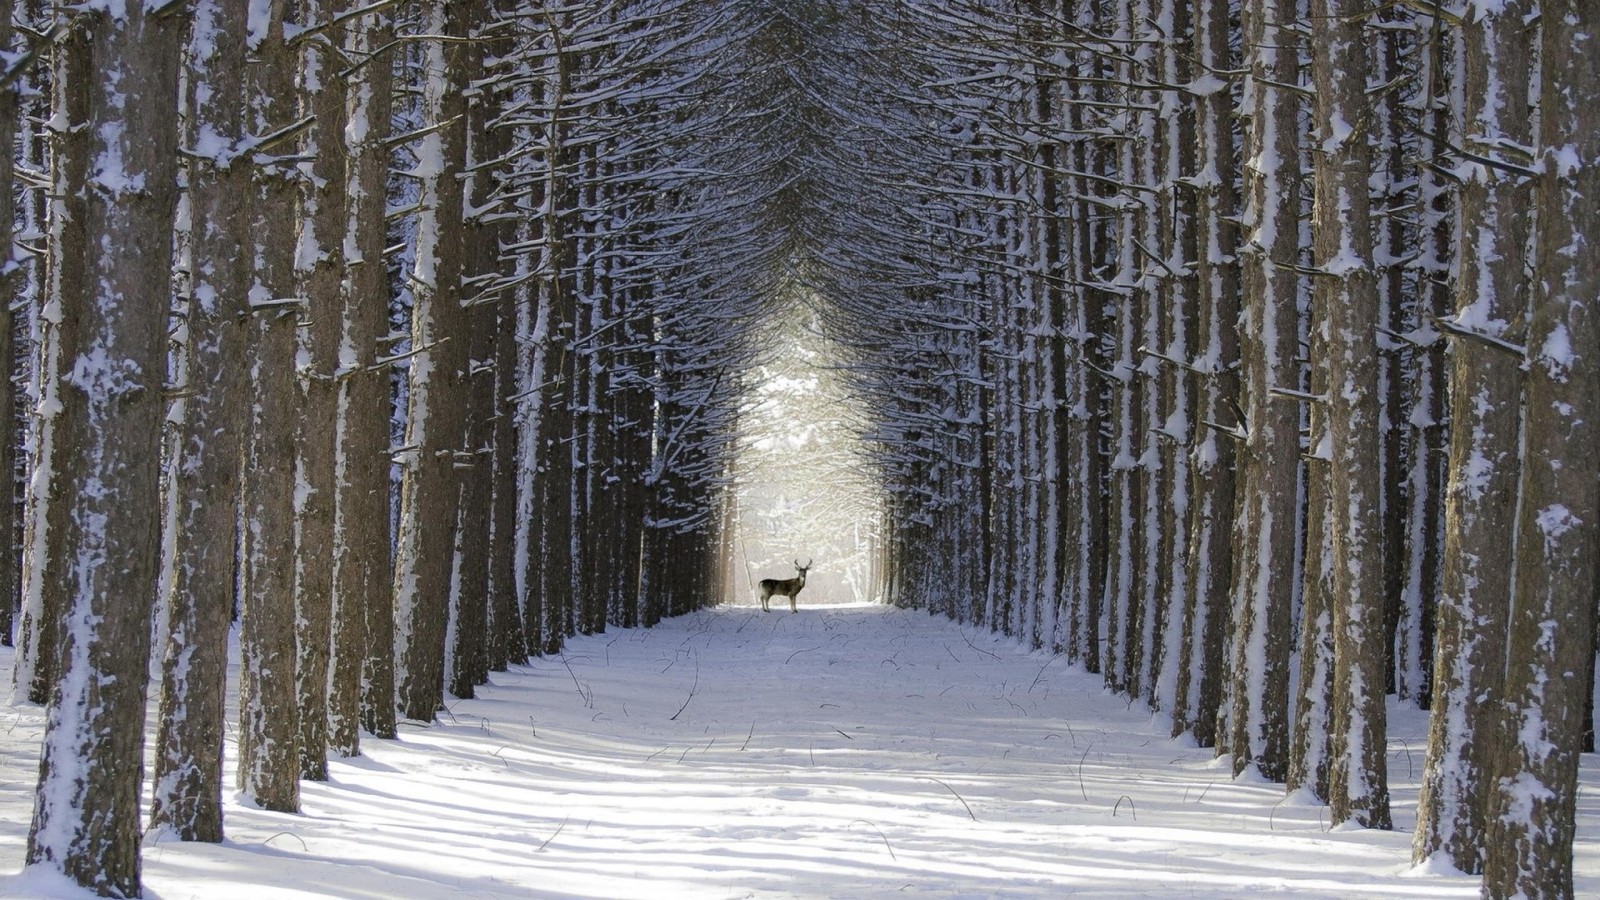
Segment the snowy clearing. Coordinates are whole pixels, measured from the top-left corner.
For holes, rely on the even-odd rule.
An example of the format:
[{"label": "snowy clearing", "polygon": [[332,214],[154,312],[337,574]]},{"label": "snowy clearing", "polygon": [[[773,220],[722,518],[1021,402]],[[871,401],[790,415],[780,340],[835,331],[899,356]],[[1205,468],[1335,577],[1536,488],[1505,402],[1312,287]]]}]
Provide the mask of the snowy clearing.
[{"label": "snowy clearing", "polygon": [[[1477,878],[1412,873],[1408,862],[1425,727],[1424,714],[1391,705],[1390,763],[1397,831],[1326,830],[1326,809],[1285,798],[1279,785],[1230,778],[1210,752],[1167,737],[1165,722],[1103,691],[1099,679],[1005,639],[918,612],[871,606],[805,608],[797,615],[742,606],[703,611],[645,629],[571,639],[564,655],[495,675],[478,700],[455,702],[436,728],[406,727],[399,742],[366,741],[363,759],[333,762],[331,783],[304,785],[303,815],[281,815],[229,804],[228,841],[220,846],[147,841],[145,885],[152,898],[831,897],[1233,897],[1266,891],[1330,898],[1477,897]],[[43,717],[35,708],[6,708],[0,735],[0,868],[21,870]],[[1585,758],[1577,856],[1578,895],[1600,896],[1600,768]],[[82,897],[77,890],[32,873],[0,879],[0,897]]]}]

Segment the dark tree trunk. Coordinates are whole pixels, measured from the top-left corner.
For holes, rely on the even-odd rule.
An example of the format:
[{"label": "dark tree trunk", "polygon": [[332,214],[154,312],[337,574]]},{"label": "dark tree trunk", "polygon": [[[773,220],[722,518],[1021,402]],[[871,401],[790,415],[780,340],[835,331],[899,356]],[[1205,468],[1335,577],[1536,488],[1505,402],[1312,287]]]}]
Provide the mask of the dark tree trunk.
[{"label": "dark tree trunk", "polygon": [[[48,534],[49,555],[64,562],[62,619],[55,646],[61,676],[52,689],[41,758],[39,788],[26,854],[28,864],[53,867],[78,884],[107,896],[140,896],[139,830],[151,624],[159,561],[160,457],[175,204],[178,76],[183,15],[153,15],[141,4],[130,4],[120,17],[101,10],[83,10],[58,37],[59,77],[73,77],[62,87],[82,100],[55,112],[86,139],[73,147],[96,161],[97,184],[71,179],[58,185],[81,197],[82,227],[57,246],[56,266],[80,272],[79,290],[58,295],[62,359],[74,361],[60,383],[56,462],[47,473],[69,526]],[[79,178],[88,171],[74,162],[61,170]]]},{"label": "dark tree trunk", "polygon": [[[297,197],[292,165],[257,154],[252,225],[254,274],[248,297],[254,313],[249,369],[248,412],[244,452],[241,575],[239,791],[263,808],[287,812],[299,810],[298,706],[296,692],[296,617],[293,576],[297,387],[294,373],[300,304],[294,298],[293,246],[287,241],[262,240],[263,235],[293,235]],[[293,76],[296,54],[284,39],[286,0],[273,0],[265,30],[251,49],[249,131],[257,138],[277,133],[294,122],[298,111]]]},{"label": "dark tree trunk", "polygon": [[250,161],[231,156],[246,138],[243,117],[245,86],[237,60],[244,58],[246,21],[242,7],[217,0],[195,4],[195,27],[211,38],[190,48],[185,146],[195,151],[202,128],[227,142],[227,148],[210,158],[191,157],[186,177],[192,225],[187,247],[191,292],[187,320],[187,383],[177,420],[172,581],[166,602],[168,643],[164,649],[151,827],[171,829],[181,840],[217,842],[223,839],[222,786],[227,655],[234,604],[242,433],[246,421],[244,400],[249,311],[250,266],[237,250],[250,242]]},{"label": "dark tree trunk", "polygon": [[1572,852],[1577,794],[1578,759],[1588,687],[1579,683],[1595,652],[1595,603],[1600,552],[1600,381],[1600,317],[1594,302],[1600,294],[1600,248],[1590,231],[1600,219],[1600,109],[1600,8],[1588,0],[1556,0],[1543,4],[1539,141],[1541,167],[1533,204],[1539,211],[1527,338],[1523,454],[1502,730],[1507,739],[1495,748],[1484,867],[1486,896],[1572,897]]}]

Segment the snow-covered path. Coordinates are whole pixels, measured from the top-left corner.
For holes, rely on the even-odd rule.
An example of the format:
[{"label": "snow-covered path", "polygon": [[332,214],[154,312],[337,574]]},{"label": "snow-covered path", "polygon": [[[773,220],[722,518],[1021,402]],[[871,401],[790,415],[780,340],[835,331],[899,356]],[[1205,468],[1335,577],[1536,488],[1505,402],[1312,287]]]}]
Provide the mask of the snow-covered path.
[{"label": "snow-covered path", "polygon": [[[1407,873],[1424,719],[1397,709],[1391,760],[1399,832],[1327,831],[1324,808],[1286,801],[1279,785],[1232,781],[1210,752],[1167,738],[1163,722],[1102,691],[1097,679],[1005,640],[920,613],[873,607],[809,608],[795,614],[726,607],[673,620],[651,631],[625,630],[570,641],[563,655],[495,676],[478,700],[455,702],[440,726],[406,728],[397,742],[367,741],[367,758],[333,763],[331,783],[305,785],[302,816],[229,807],[229,841],[221,846],[155,844],[145,851],[148,894],[157,898],[606,897],[1234,897],[1272,891],[1319,897],[1476,897],[1476,879]],[[35,709],[7,709],[0,760],[0,865],[18,871],[28,819],[40,717]],[[1600,773],[1586,759],[1578,893],[1600,894]],[[0,896],[37,896],[51,886],[13,877],[0,882]]]}]

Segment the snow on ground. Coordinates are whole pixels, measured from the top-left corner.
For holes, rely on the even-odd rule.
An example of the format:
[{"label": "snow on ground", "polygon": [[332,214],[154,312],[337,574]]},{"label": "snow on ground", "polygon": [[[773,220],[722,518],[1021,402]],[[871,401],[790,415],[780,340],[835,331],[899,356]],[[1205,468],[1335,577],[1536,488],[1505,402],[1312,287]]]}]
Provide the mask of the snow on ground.
[{"label": "snow on ground", "polygon": [[[1249,779],[1234,781],[1210,752],[1167,737],[1164,721],[1105,692],[1098,679],[1014,642],[921,613],[872,606],[805,608],[797,615],[743,607],[713,609],[643,629],[572,639],[564,654],[496,675],[478,700],[454,702],[435,728],[406,727],[398,742],[365,741],[366,757],[333,763],[330,783],[305,785],[301,815],[274,814],[230,803],[226,844],[152,843],[145,851],[146,896],[166,900],[194,898],[819,897],[1236,897],[1263,892],[1334,898],[1477,897],[1477,879],[1410,872],[1408,860],[1425,728],[1424,715],[1392,706],[1391,764],[1397,832],[1327,829],[1325,808],[1285,799],[1281,787]],[[0,872],[21,869],[43,718],[36,708],[0,708]],[[1586,758],[1578,855],[1579,895],[1600,896],[1600,765]],[[0,897],[81,896],[32,873],[0,879]]]}]

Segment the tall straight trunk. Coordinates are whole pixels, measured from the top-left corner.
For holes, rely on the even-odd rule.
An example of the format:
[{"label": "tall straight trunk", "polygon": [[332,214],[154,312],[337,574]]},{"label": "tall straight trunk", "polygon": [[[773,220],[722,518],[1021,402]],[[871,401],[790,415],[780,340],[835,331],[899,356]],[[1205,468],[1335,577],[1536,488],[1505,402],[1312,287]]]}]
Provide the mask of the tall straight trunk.
[{"label": "tall straight trunk", "polygon": [[[1070,558],[1078,550],[1069,535],[1067,435],[1070,423],[1068,407],[1068,341],[1063,339],[1036,340],[1040,385],[1040,472],[1043,514],[1039,547],[1041,575],[1037,592],[1041,615],[1039,635],[1041,645],[1055,654],[1068,649],[1073,605]],[[1059,172],[1066,158],[1062,140],[1046,140],[1039,145],[1035,193],[1039,216],[1035,237],[1041,304],[1037,322],[1045,335],[1065,335],[1068,324],[1068,289],[1062,277],[1067,264],[1070,227],[1066,225],[1068,206]],[[1062,122],[1061,103],[1064,87],[1058,79],[1041,71],[1033,88],[1033,118],[1040,128],[1057,128]],[[1060,21],[1064,4],[1059,0],[1037,4]]]},{"label": "tall straight trunk", "polygon": [[552,71],[544,88],[549,117],[545,138],[550,148],[544,185],[543,232],[545,245],[539,309],[544,378],[534,383],[546,386],[539,422],[539,460],[535,489],[540,507],[536,514],[543,530],[538,548],[538,594],[542,653],[555,653],[570,633],[574,600],[571,540],[575,525],[571,503],[574,384],[575,355],[571,346],[576,309],[574,233],[576,158],[571,139],[573,126],[567,106],[577,59],[565,49],[561,25],[552,22]]},{"label": "tall straight trunk", "polygon": [[[115,14],[103,9],[82,10],[58,38],[57,52],[75,57],[56,74],[96,75],[67,85],[83,102],[56,110],[68,128],[82,130],[96,180],[60,184],[82,198],[83,225],[71,242],[57,243],[58,265],[82,272],[81,290],[59,295],[63,368],[55,436],[59,457],[45,476],[56,482],[67,526],[48,535],[50,556],[64,561],[63,608],[56,648],[61,675],[51,692],[27,862],[57,870],[80,885],[107,896],[140,895],[140,815],[150,634],[159,560],[160,460],[175,205],[178,74],[183,16],[153,14],[137,3]],[[75,166],[63,170],[86,175],[89,170]]]},{"label": "tall straight trunk", "polygon": [[1293,267],[1299,253],[1299,101],[1284,85],[1298,84],[1301,41],[1293,27],[1299,18],[1299,0],[1246,0],[1243,10],[1245,60],[1249,73],[1244,89],[1249,118],[1240,155],[1245,160],[1241,255],[1240,377],[1246,436],[1239,450],[1238,506],[1233,539],[1233,630],[1228,701],[1220,712],[1218,752],[1231,752],[1235,775],[1254,764],[1265,777],[1280,781],[1287,773],[1289,728],[1288,693],[1292,605],[1295,595],[1300,465],[1300,416],[1294,403],[1272,394],[1275,389],[1298,387],[1299,277]]},{"label": "tall straight trunk", "polygon": [[[1068,632],[1068,658],[1092,673],[1102,672],[1100,638],[1102,602],[1106,595],[1107,550],[1105,493],[1108,470],[1101,435],[1107,421],[1106,395],[1109,382],[1100,374],[1109,368],[1102,352],[1104,311],[1109,306],[1105,293],[1090,286],[1097,275],[1096,258],[1106,242],[1097,239],[1105,227],[1095,213],[1097,183],[1087,177],[1104,156],[1103,144],[1080,135],[1068,148],[1069,169],[1076,174],[1069,182],[1072,215],[1067,221],[1072,231],[1067,271],[1073,275],[1066,324],[1071,351],[1064,365],[1069,381],[1064,399],[1068,416],[1066,457],[1068,461],[1066,511],[1073,548],[1066,577],[1071,622]],[[1082,28],[1091,25],[1096,11],[1092,2],[1073,0],[1062,19]],[[1069,102],[1065,111],[1070,132],[1085,135],[1088,115],[1082,103]],[[1097,55],[1081,49],[1072,57],[1086,72],[1101,64]],[[1093,99],[1097,89],[1084,83],[1070,83],[1073,99]]]},{"label": "tall straight trunk", "polygon": [[1516,515],[1516,550],[1504,693],[1503,743],[1495,748],[1484,865],[1485,891],[1488,896],[1567,897],[1573,896],[1572,850],[1578,788],[1577,777],[1588,686],[1580,682],[1595,654],[1595,606],[1600,549],[1600,333],[1600,249],[1590,232],[1600,215],[1600,65],[1600,8],[1586,0],[1558,0],[1543,4],[1538,177],[1534,205],[1539,210],[1527,337],[1520,501]]},{"label": "tall straight trunk", "polygon": [[[1138,692],[1139,635],[1144,563],[1144,511],[1141,470],[1146,384],[1139,371],[1135,350],[1143,334],[1144,292],[1134,286],[1141,278],[1140,256],[1135,240],[1148,247],[1147,206],[1136,199],[1123,198],[1118,223],[1118,254],[1115,264],[1116,307],[1112,396],[1110,484],[1108,535],[1109,566],[1105,607],[1107,621],[1104,666],[1106,683],[1114,692]],[[1144,157],[1149,153],[1148,136],[1141,131],[1148,116],[1132,106],[1140,97],[1130,87],[1123,106],[1125,139],[1118,144],[1117,173],[1124,182],[1137,182]],[[1145,0],[1120,0],[1117,9],[1117,34],[1128,41],[1147,19]],[[1137,75],[1131,61],[1120,63],[1119,78],[1131,85]]]},{"label": "tall straight trunk", "polygon": [[[249,358],[248,416],[243,457],[240,629],[240,721],[238,788],[249,800],[268,810],[295,812],[299,805],[298,709],[296,691],[296,613],[293,590],[295,420],[298,390],[295,381],[296,333],[301,304],[294,297],[293,247],[280,238],[294,233],[296,192],[292,167],[273,157],[284,152],[281,146],[255,153],[255,191],[249,255],[254,269],[248,299],[255,315]],[[256,139],[278,133],[295,122],[294,53],[285,40],[286,0],[251,9],[249,25],[251,59],[248,128]]]},{"label": "tall straight trunk", "polygon": [[[1310,403],[1307,416],[1309,454],[1304,473],[1304,554],[1299,635],[1299,682],[1294,711],[1295,725],[1286,782],[1288,790],[1308,789],[1316,798],[1327,801],[1333,740],[1331,731],[1334,655],[1332,599],[1334,590],[1329,481],[1331,448],[1327,405],[1322,403]],[[1326,354],[1329,326],[1324,297],[1313,297],[1307,339],[1308,357],[1321,360]],[[1319,397],[1327,395],[1329,380],[1326,368],[1319,366],[1310,368],[1307,379],[1310,394]]]},{"label": "tall straight trunk", "polygon": [[[1488,826],[1484,817],[1491,783],[1488,772],[1501,701],[1514,546],[1507,536],[1513,533],[1518,478],[1522,377],[1519,356],[1480,338],[1509,338],[1527,313],[1526,261],[1531,188],[1526,178],[1481,165],[1460,186],[1457,296],[1452,346],[1448,479],[1444,498],[1445,534],[1429,735],[1412,853],[1419,864],[1439,853],[1461,872],[1480,873]],[[1496,10],[1481,9],[1456,30],[1456,70],[1451,91],[1460,114],[1456,142],[1463,146],[1486,146],[1501,140],[1520,146],[1532,146],[1531,117],[1526,88],[1535,54],[1533,35],[1522,25],[1530,10],[1530,0],[1515,0]]]},{"label": "tall straight trunk", "polygon": [[[523,642],[530,654],[543,651],[543,530],[535,514],[543,511],[545,477],[540,472],[545,454],[545,414],[552,391],[547,383],[555,348],[550,332],[551,293],[531,277],[538,263],[530,258],[519,263],[519,286],[516,293],[516,332],[520,345],[516,396],[517,460],[514,575],[516,596],[523,627]],[[543,219],[531,216],[523,220],[518,232],[519,244],[532,244],[542,239]]]},{"label": "tall straight trunk", "polygon": [[608,525],[602,493],[599,456],[604,413],[602,402],[604,374],[600,358],[604,344],[599,249],[604,239],[602,217],[595,212],[601,204],[599,156],[603,151],[602,143],[584,140],[577,149],[578,208],[575,212],[573,285],[576,314],[573,320],[573,427],[569,453],[572,469],[570,492],[573,523],[570,544],[574,589],[572,626],[575,633],[592,634],[604,631],[603,573],[607,570],[605,535]]},{"label": "tall straight trunk", "polygon": [[[16,647],[12,674],[21,676],[38,656],[25,652],[23,643],[30,629],[22,617],[29,593],[25,562],[32,544],[29,532],[31,513],[29,486],[39,421],[36,405],[40,397],[40,339],[43,322],[40,312],[46,293],[48,253],[25,252],[14,240],[8,247],[15,264],[6,286],[12,309],[12,330],[7,336],[13,343],[12,367],[8,372],[18,390],[13,396],[14,413],[5,433],[15,446],[12,511],[16,517],[9,563],[15,567],[8,613],[0,614],[4,627],[0,643]],[[51,92],[49,88],[50,65],[33,58],[18,74],[14,89],[18,99],[17,152],[13,163],[45,174],[47,184],[54,184],[47,149],[55,138],[49,130],[21,123],[50,119]],[[24,184],[15,199],[13,226],[29,233],[51,235],[46,219],[53,204],[50,190]],[[13,23],[37,28],[44,16],[41,0],[25,0],[13,9]],[[17,700],[26,700],[30,685],[27,678],[15,677],[11,688]]]},{"label": "tall straight trunk", "polygon": [[[980,290],[993,337],[981,351],[983,383],[987,386],[982,395],[993,425],[986,432],[992,470],[989,486],[990,527],[995,539],[984,557],[987,568],[983,624],[997,632],[1005,627],[1013,604],[1018,555],[1015,543],[1019,519],[1017,482],[1016,429],[1014,425],[1016,376],[1014,362],[1016,357],[1013,301],[1007,283],[996,274],[982,279]],[[970,185],[973,190],[1001,195],[1007,190],[998,167],[988,153],[974,165]],[[995,210],[986,209],[978,217],[980,227],[999,248],[1005,246],[1007,222]]]},{"label": "tall straight trunk", "polygon": [[[1416,178],[1408,162],[1417,155],[1416,142],[1401,131],[1403,97],[1401,90],[1385,90],[1369,96],[1363,138],[1369,147],[1372,264],[1378,311],[1374,323],[1377,347],[1377,425],[1379,432],[1376,482],[1382,527],[1383,591],[1373,599],[1383,607],[1383,641],[1390,651],[1385,654],[1385,694],[1395,691],[1397,633],[1404,614],[1403,597],[1408,455],[1406,400],[1413,394],[1405,376],[1412,356],[1407,342],[1391,337],[1408,331],[1406,322],[1417,305],[1417,292],[1406,280],[1405,264],[1419,236],[1407,213],[1416,200]],[[1378,27],[1364,38],[1369,66],[1367,76],[1372,84],[1387,84],[1403,76],[1402,57],[1414,46],[1410,11],[1388,5],[1371,13]],[[1425,94],[1427,81],[1425,73],[1418,78]]]},{"label": "tall straight trunk", "polygon": [[[501,196],[513,174],[504,172],[499,178],[485,181],[475,208],[494,203],[483,215],[497,221],[490,226],[480,253],[480,271],[500,270],[512,283],[494,285],[497,293],[485,315],[495,316],[493,358],[493,415],[490,440],[492,452],[484,462],[492,467],[489,562],[489,622],[488,662],[490,670],[504,671],[508,664],[525,662],[528,652],[516,573],[519,562],[518,490],[521,476],[516,422],[520,353],[519,305],[525,298],[512,284],[521,284],[528,268],[529,251],[509,252],[503,248],[520,242],[517,226],[523,218],[514,202]],[[481,159],[500,159],[511,151],[523,130],[487,116],[483,127]],[[488,39],[485,52],[509,70],[515,37]],[[503,88],[496,94],[495,114],[522,101],[521,88]],[[500,0],[495,5],[494,20],[510,17],[519,6],[514,0]]]},{"label": "tall straight trunk", "polygon": [[[341,756],[357,755],[361,728],[382,739],[396,735],[393,645],[394,626],[391,555],[390,423],[392,406],[389,368],[379,364],[380,342],[388,332],[390,286],[383,255],[387,239],[385,219],[392,71],[388,56],[379,54],[349,87],[343,152],[347,159],[345,278],[341,286],[341,325],[335,407],[334,543],[343,550],[335,555],[332,575],[333,657],[330,682],[329,747]],[[380,11],[346,23],[346,50],[356,59],[390,44],[393,33],[392,12]]]},{"label": "tall straight trunk", "polygon": [[1191,83],[1196,112],[1195,228],[1197,232],[1195,317],[1198,331],[1194,366],[1199,380],[1192,464],[1194,475],[1193,513],[1190,520],[1186,580],[1190,600],[1184,620],[1179,689],[1173,709],[1174,734],[1191,731],[1200,747],[1215,746],[1217,718],[1223,695],[1225,641],[1231,614],[1229,591],[1233,566],[1231,535],[1234,527],[1237,442],[1245,430],[1235,411],[1239,389],[1239,297],[1238,164],[1235,156],[1233,88],[1216,74],[1236,68],[1230,48],[1230,14],[1226,4],[1210,4],[1196,10],[1193,48],[1200,79]]},{"label": "tall straight trunk", "polygon": [[[95,82],[94,58],[86,44],[88,32],[81,28],[61,28],[52,46],[51,109],[49,140],[50,180],[46,270],[42,304],[37,313],[37,335],[33,367],[32,411],[28,433],[30,472],[26,483],[22,564],[22,615],[15,659],[14,686],[18,701],[46,704],[59,677],[60,626],[67,612],[65,560],[51,554],[61,529],[67,528],[65,499],[59,493],[61,483],[55,473],[62,456],[57,435],[63,388],[64,347],[77,339],[76,311],[66,299],[83,297],[90,291],[86,269],[72,261],[82,253],[89,212],[79,185],[86,184],[90,162],[89,135],[85,129],[60,127],[59,123],[88,121],[92,92],[75,87]],[[69,11],[56,10],[55,15],[65,17]]]},{"label": "tall straight trunk", "polygon": [[417,175],[420,184],[415,261],[410,277],[413,297],[412,358],[410,370],[398,542],[394,560],[398,713],[406,719],[431,723],[443,699],[448,604],[459,502],[458,454],[463,451],[470,321],[462,302],[463,246],[463,186],[460,176],[465,148],[465,43],[455,39],[466,38],[471,5],[458,0],[429,0],[423,14],[424,32],[447,39],[427,42],[423,53],[422,116],[430,131],[419,139]]},{"label": "tall straight trunk", "polygon": [[[1444,493],[1448,451],[1447,383],[1445,341],[1433,322],[1452,313],[1453,257],[1456,225],[1451,213],[1453,190],[1446,177],[1433,166],[1422,166],[1418,198],[1420,217],[1417,241],[1422,251],[1414,263],[1417,296],[1405,328],[1416,337],[1406,378],[1411,405],[1402,411],[1407,426],[1408,466],[1404,474],[1405,516],[1400,619],[1395,647],[1395,693],[1425,709],[1431,705],[1433,646],[1441,583],[1444,530]],[[1449,126],[1448,52],[1443,16],[1422,20],[1432,26],[1427,39],[1425,108],[1420,125],[1425,134],[1425,158],[1442,164],[1449,151],[1446,131]]]},{"label": "tall straight trunk", "polygon": [[1315,89],[1314,120],[1318,151],[1315,155],[1314,259],[1318,271],[1313,286],[1326,319],[1327,335],[1324,354],[1312,362],[1326,370],[1327,391],[1319,400],[1327,411],[1330,473],[1327,510],[1333,580],[1330,601],[1334,631],[1333,756],[1329,779],[1331,815],[1336,824],[1353,818],[1366,828],[1391,828],[1386,768],[1385,686],[1388,654],[1384,640],[1384,527],[1381,504],[1377,326],[1379,308],[1373,261],[1369,200],[1370,153],[1366,133],[1353,125],[1367,114],[1367,60],[1362,25],[1368,7],[1358,0],[1312,0],[1312,65]]},{"label": "tall straight trunk", "polygon": [[519,444],[515,421],[518,369],[517,293],[506,289],[495,303],[493,313],[497,318],[494,354],[494,411],[492,441],[491,547],[489,565],[490,623],[489,661],[491,670],[503,671],[508,664],[524,664],[528,655],[528,645],[515,572],[518,558],[517,521],[518,486],[520,475],[518,454]]},{"label": "tall straight trunk", "polygon": [[[217,842],[223,839],[222,787],[227,651],[234,604],[241,440],[245,419],[243,399],[246,332],[237,323],[248,318],[249,267],[237,251],[250,242],[250,212],[241,199],[251,195],[250,160],[236,156],[244,140],[244,82],[237,61],[245,56],[246,22],[243,7],[217,0],[196,3],[188,54],[187,126],[183,138],[189,157],[187,185],[191,222],[185,266],[192,281],[187,323],[187,383],[171,417],[178,431],[174,471],[173,573],[166,602],[168,639],[163,655],[151,827],[170,830],[182,840]],[[202,135],[219,137],[223,146],[205,154],[200,148]]]},{"label": "tall straight trunk", "polygon": [[[16,472],[18,452],[15,427],[18,393],[15,300],[23,289],[25,272],[12,236],[0,236],[0,295],[8,299],[0,310],[0,644],[12,646],[20,585],[19,560],[13,551],[19,536],[19,521],[16,514],[17,488]],[[0,203],[0,222],[10,229],[17,220],[18,210],[14,195],[16,158],[10,150],[15,146],[22,107],[21,90],[8,86],[0,95]],[[0,47],[9,51],[14,38],[15,0],[3,0],[0,4]]]},{"label": "tall straight trunk", "polygon": [[[488,570],[491,536],[489,524],[492,489],[492,450],[495,373],[491,363],[476,363],[469,379],[467,456],[458,467],[461,483],[454,576],[451,581],[452,605],[452,641],[446,684],[452,695],[466,699],[474,696],[476,686],[487,682],[489,669],[488,642],[490,623]],[[497,340],[493,330],[498,323],[493,306],[485,304],[471,308],[472,360],[490,360]]]},{"label": "tall straight trunk", "polygon": [[[1156,638],[1167,583],[1160,561],[1163,542],[1164,468],[1158,434],[1163,424],[1160,410],[1162,397],[1158,362],[1141,349],[1160,347],[1163,295],[1160,278],[1162,261],[1152,256],[1159,251],[1159,202],[1152,192],[1159,190],[1159,92],[1132,87],[1151,72],[1138,64],[1130,73],[1129,104],[1125,109],[1131,146],[1121,178],[1128,184],[1126,201],[1133,205],[1131,226],[1122,239],[1138,242],[1127,250],[1130,256],[1120,275],[1131,287],[1135,319],[1131,377],[1138,384],[1133,445],[1136,487],[1133,596],[1126,654],[1129,695],[1148,698],[1158,657]],[[1159,40],[1154,17],[1155,0],[1130,0],[1127,21],[1120,26],[1126,36],[1149,46],[1132,45],[1135,58],[1158,55]]]},{"label": "tall straight trunk", "polygon": [[[462,227],[470,233],[462,254],[471,271],[464,284],[462,303],[468,304],[469,366],[464,387],[466,410],[465,454],[459,462],[460,490],[454,574],[451,581],[453,620],[452,644],[446,678],[450,693],[463,698],[473,696],[476,685],[487,683],[490,666],[489,646],[491,625],[489,565],[492,544],[497,538],[492,529],[496,375],[498,259],[501,240],[496,223],[488,218],[496,211],[490,197],[495,169],[476,170],[498,157],[489,150],[489,122],[495,112],[494,93],[486,87],[468,100],[463,169],[465,200],[472,213]],[[483,84],[486,48],[475,22],[467,26],[474,39],[461,62],[463,83]]]},{"label": "tall straight trunk", "polygon": [[[1188,576],[1194,474],[1188,449],[1195,444],[1195,385],[1191,375],[1195,345],[1195,308],[1198,289],[1195,220],[1197,163],[1195,106],[1183,91],[1169,90],[1160,93],[1157,149],[1159,173],[1156,259],[1158,336],[1161,355],[1159,416],[1149,431],[1160,460],[1159,540],[1157,544],[1157,582],[1152,594],[1158,616],[1148,651],[1153,669],[1146,696],[1154,709],[1174,711],[1180,682],[1188,677],[1182,666],[1185,621],[1193,617],[1193,603]],[[1173,0],[1157,0],[1153,16],[1159,33],[1157,77],[1164,84],[1189,84],[1195,76],[1189,58],[1193,33],[1190,4]]]},{"label": "tall straight trunk", "polygon": [[333,616],[332,588],[333,562],[343,549],[336,545],[334,524],[336,432],[327,425],[337,418],[336,376],[342,327],[346,185],[342,142],[345,123],[345,80],[339,76],[342,55],[333,50],[343,42],[342,24],[332,24],[349,8],[349,0],[300,0],[301,21],[313,25],[328,23],[321,40],[304,42],[299,54],[300,79],[305,88],[303,112],[316,120],[304,143],[311,176],[301,184],[295,260],[297,295],[305,299],[307,324],[298,333],[299,414],[296,419],[295,593],[297,608],[297,688],[300,710],[300,762],[302,778],[327,781],[329,679],[331,668]]}]

